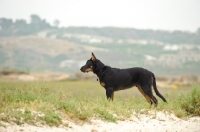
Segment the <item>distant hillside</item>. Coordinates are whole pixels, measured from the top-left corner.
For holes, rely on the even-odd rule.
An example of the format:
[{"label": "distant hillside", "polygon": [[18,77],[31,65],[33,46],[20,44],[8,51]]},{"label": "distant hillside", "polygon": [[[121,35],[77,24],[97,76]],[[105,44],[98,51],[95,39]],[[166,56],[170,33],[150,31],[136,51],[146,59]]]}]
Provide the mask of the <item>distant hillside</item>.
[{"label": "distant hillside", "polygon": [[[82,53],[86,53],[89,51],[82,47],[83,46],[78,46],[68,42],[62,40],[58,40],[46,38],[41,38],[32,36],[28,36],[26,37],[16,37],[0,38],[0,47],[1,59],[0,63],[1,67],[9,67],[13,68],[26,69],[40,71],[54,71],[52,70],[58,71],[63,69],[59,66],[60,62],[64,60],[70,59],[70,60],[74,59],[75,60],[83,59],[86,54],[82,54]],[[65,71],[69,70],[66,69]]]},{"label": "distant hillside", "polygon": [[90,58],[91,52],[95,53],[96,57],[103,61],[107,65],[124,68],[127,67],[135,67],[137,66],[144,67],[151,70],[155,73],[165,75],[193,74],[198,75],[200,72],[199,67],[200,61],[200,57],[199,46],[198,48],[193,45],[193,48],[189,46],[185,45],[180,46],[176,50],[177,46],[172,47],[164,45],[156,45],[148,44],[144,45],[138,44],[111,44],[103,45],[99,44],[95,45],[88,44],[83,45],[77,44],[63,40],[54,39],[48,38],[43,38],[35,36],[28,36],[24,37],[12,37],[0,38],[0,68],[5,68],[3,67],[22,69],[33,71],[48,71],[59,72],[74,73],[79,72],[80,67],[85,64],[86,60]]},{"label": "distant hillside", "polygon": [[194,33],[179,31],[175,31],[171,32],[167,31],[141,30],[129,28],[119,28],[109,27],[99,28],[77,27],[58,28],[58,25],[51,25],[47,22],[36,15],[32,15],[30,24],[23,20],[14,21],[10,19],[0,18],[0,69],[5,67],[29,70],[34,71],[47,71],[60,72],[75,73],[80,71],[80,68],[90,56],[91,52],[94,52],[96,56],[106,64],[115,67],[123,68],[128,67],[143,67],[153,71],[154,73],[164,75],[170,75],[189,74],[200,75],[200,28]]},{"label": "distant hillside", "polygon": [[117,28],[111,27],[97,28],[79,27],[71,27],[63,29],[63,32],[65,32],[73,34],[83,34],[100,36],[104,37],[108,37],[116,39],[126,39],[145,40],[154,40],[158,41],[171,43],[175,44],[188,43],[196,44],[200,44],[200,33],[196,32],[197,33],[193,33],[181,31],[173,31],[173,32],[158,30],[142,30],[130,28]]},{"label": "distant hillside", "polygon": [[58,28],[59,22],[60,21],[56,21],[55,20],[54,25],[50,25],[45,19],[41,19],[39,16],[35,15],[30,15],[31,21],[32,22],[28,23],[23,19],[19,19],[15,21],[11,19],[4,18],[0,18],[0,37],[13,36],[24,36],[29,35],[38,34],[39,32],[48,31],[47,34],[49,36],[56,35],[53,37],[62,38],[64,34],[68,33],[73,34],[83,34],[97,36],[106,37],[116,39],[132,39],[136,40],[159,41],[167,43],[177,44],[181,44],[185,43],[190,44],[200,44],[200,28],[194,33],[182,31],[172,31],[172,32],[160,30],[144,30],[129,28],[122,28],[108,27],[98,28],[92,27],[94,28],[82,27],[68,27]]},{"label": "distant hillside", "polygon": [[[91,55],[91,52],[98,53],[96,54],[101,55],[101,58],[106,58],[106,62],[113,57],[114,53],[110,52],[108,52],[100,48],[97,48],[89,46],[83,46],[75,44],[62,40],[53,39],[49,38],[43,38],[35,36],[28,36],[24,37],[12,37],[0,38],[0,68],[4,68],[5,67],[22,69],[34,71],[49,71],[62,72],[66,72],[70,73],[79,72],[80,66],[81,66],[85,63],[86,59],[89,59]],[[114,60],[118,58],[117,56],[124,56],[120,54],[118,54]]]}]

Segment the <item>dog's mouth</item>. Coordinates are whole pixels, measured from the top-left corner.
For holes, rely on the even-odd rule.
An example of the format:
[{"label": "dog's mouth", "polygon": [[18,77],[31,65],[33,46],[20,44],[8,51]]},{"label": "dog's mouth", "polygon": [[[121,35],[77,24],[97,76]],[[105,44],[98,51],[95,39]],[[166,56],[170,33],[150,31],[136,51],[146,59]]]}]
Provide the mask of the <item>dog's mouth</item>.
[{"label": "dog's mouth", "polygon": [[91,72],[93,71],[92,68],[88,68],[84,70],[86,71],[84,72],[88,72],[86,73]]},{"label": "dog's mouth", "polygon": [[85,73],[88,72],[86,73],[91,72],[94,70],[92,68],[88,68],[84,69],[83,66],[80,70]]}]

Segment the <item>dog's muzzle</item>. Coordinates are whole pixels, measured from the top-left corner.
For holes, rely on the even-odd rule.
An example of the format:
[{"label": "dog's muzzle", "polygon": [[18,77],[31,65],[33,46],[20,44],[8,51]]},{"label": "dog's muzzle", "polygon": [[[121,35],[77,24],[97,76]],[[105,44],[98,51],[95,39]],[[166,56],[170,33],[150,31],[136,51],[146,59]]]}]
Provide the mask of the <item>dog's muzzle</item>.
[{"label": "dog's muzzle", "polygon": [[94,70],[91,68],[85,68],[85,66],[83,66],[83,68],[82,66],[80,70],[85,73],[86,72],[90,72]]},{"label": "dog's muzzle", "polygon": [[84,70],[84,66],[83,66],[80,68],[81,72],[86,72]]}]

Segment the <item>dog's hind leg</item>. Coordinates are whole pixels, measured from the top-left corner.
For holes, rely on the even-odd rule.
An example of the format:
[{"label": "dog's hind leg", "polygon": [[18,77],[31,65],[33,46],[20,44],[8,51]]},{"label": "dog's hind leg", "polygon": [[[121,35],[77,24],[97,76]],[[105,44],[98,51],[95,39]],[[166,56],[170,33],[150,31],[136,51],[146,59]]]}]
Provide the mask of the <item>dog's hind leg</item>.
[{"label": "dog's hind leg", "polygon": [[150,98],[153,103],[154,103],[154,107],[157,107],[158,103],[157,99],[152,95]]},{"label": "dog's hind leg", "polygon": [[153,102],[152,101],[144,92],[141,88],[140,86],[136,86],[143,96],[145,97],[146,101],[152,105]]},{"label": "dog's hind leg", "polygon": [[143,90],[146,95],[147,96],[148,96],[151,101],[154,105],[154,107],[157,107],[158,103],[157,99],[154,97],[150,86],[148,87],[142,87]]}]

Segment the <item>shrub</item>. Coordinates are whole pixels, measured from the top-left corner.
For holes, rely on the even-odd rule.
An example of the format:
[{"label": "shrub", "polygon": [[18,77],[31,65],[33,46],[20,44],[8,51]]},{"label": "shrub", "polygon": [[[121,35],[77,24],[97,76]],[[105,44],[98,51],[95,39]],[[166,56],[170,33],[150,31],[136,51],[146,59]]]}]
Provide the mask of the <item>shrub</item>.
[{"label": "shrub", "polygon": [[53,126],[60,126],[58,125],[62,124],[62,120],[60,116],[57,114],[53,112],[50,111],[46,113],[44,117],[41,117],[41,119],[45,121],[48,125]]},{"label": "shrub", "polygon": [[2,68],[4,69],[0,70],[0,75],[7,75],[14,74],[18,75],[23,74],[29,74],[29,72],[24,70],[14,69],[6,68]]},{"label": "shrub", "polygon": [[183,109],[188,113],[186,114],[191,114],[195,116],[200,116],[200,86],[198,85],[194,85],[193,88],[190,93],[187,93],[189,94],[179,96],[179,99],[178,100],[182,109]]}]

